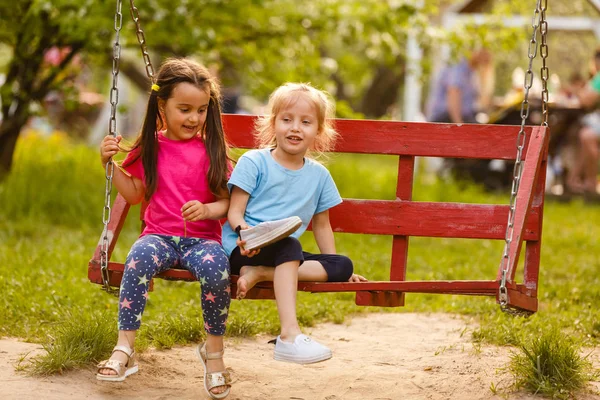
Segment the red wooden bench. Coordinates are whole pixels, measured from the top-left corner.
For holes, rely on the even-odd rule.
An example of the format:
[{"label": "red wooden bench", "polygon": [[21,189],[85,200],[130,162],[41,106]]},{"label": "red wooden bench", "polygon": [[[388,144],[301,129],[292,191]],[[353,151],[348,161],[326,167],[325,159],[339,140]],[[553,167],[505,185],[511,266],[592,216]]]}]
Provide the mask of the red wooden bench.
[{"label": "red wooden bench", "polygon": [[[465,125],[356,120],[336,120],[336,126],[341,135],[335,148],[335,152],[398,155],[398,175],[395,200],[374,200],[346,199],[330,212],[332,226],[335,232],[392,235],[393,241],[389,281],[353,283],[333,283],[299,282],[299,290],[311,292],[356,292],[356,305],[404,306],[404,294],[410,292],[498,296],[502,272],[499,266],[498,275],[487,280],[435,281],[406,281],[409,241],[410,236],[504,240],[508,221],[509,205],[469,204],[442,202],[412,202],[413,177],[416,156],[515,160],[519,126],[481,125]],[[523,170],[514,213],[513,239],[509,249],[509,263],[504,267],[507,271],[506,287],[508,296],[508,306],[530,312],[536,312],[543,212],[545,176],[549,135],[545,127],[526,127]],[[229,142],[236,148],[253,148],[253,116],[225,115],[224,124]],[[123,198],[118,196],[112,209],[109,227],[109,260],[129,208]],[[88,274],[91,281],[99,284],[103,283],[100,265],[100,244],[89,264]],[[246,298],[274,298],[271,283],[260,283],[247,294]],[[108,262],[108,271],[110,286],[119,286],[123,271],[123,263]],[[194,281],[191,274],[184,270],[171,269],[158,276],[165,279]],[[522,242],[526,243],[523,275],[520,284],[515,279]],[[502,254],[498,254],[498,259],[489,261],[500,263]],[[238,276],[232,276],[232,285],[236,282]]]}]

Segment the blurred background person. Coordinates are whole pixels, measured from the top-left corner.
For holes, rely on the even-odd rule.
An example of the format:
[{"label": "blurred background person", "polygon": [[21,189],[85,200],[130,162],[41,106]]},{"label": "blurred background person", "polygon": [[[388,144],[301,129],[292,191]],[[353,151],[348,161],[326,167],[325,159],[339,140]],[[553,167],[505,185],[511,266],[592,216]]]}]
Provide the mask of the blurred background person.
[{"label": "blurred background person", "polygon": [[464,57],[457,63],[443,68],[432,88],[428,106],[428,118],[429,122],[462,123],[475,123],[478,110],[478,103],[481,92],[479,88],[484,83],[479,79],[478,70],[483,70],[491,64],[491,54],[486,48],[477,48],[468,57]]},{"label": "blurred background person", "polygon": [[600,99],[600,48],[595,51],[593,66],[592,77],[588,83],[582,88],[576,92],[580,103],[584,107],[594,111],[584,116],[582,120],[582,126],[578,134],[579,145],[577,161],[572,169],[569,171],[567,179],[567,189],[574,193],[588,193],[597,194],[597,180],[598,164],[600,160],[600,111],[599,107]]}]

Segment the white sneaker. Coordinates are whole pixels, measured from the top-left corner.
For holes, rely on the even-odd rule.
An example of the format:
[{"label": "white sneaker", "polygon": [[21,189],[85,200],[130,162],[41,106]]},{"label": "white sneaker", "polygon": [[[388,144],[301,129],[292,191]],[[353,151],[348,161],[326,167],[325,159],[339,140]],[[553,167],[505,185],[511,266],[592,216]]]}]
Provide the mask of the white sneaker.
[{"label": "white sneaker", "polygon": [[276,242],[290,235],[298,229],[302,224],[302,220],[296,216],[286,218],[284,219],[264,222],[245,230],[240,230],[239,233],[241,240],[245,241],[245,250],[253,250],[261,248]]},{"label": "white sneaker", "polygon": [[278,361],[282,361],[301,364],[306,364],[319,362],[332,358],[332,351],[327,347],[313,340],[304,334],[299,334],[295,339],[293,343],[282,341],[279,335],[277,338],[274,354],[274,359]]}]

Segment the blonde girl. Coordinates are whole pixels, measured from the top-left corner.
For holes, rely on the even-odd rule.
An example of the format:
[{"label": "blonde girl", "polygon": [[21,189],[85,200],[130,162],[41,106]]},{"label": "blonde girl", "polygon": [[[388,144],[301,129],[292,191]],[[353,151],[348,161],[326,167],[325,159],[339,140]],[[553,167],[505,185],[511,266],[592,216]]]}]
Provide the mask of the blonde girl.
[{"label": "blonde girl", "polygon": [[[305,364],[326,360],[332,356],[330,349],[302,334],[296,317],[296,296],[298,280],[313,281],[357,281],[365,279],[353,273],[353,264],[349,258],[337,254],[328,209],[343,202],[328,170],[308,155],[331,150],[338,135],[332,126],[333,106],[326,94],[308,84],[287,83],[276,90],[270,97],[268,106],[269,114],[259,119],[256,126],[256,138],[262,149],[247,152],[239,160],[228,182],[231,198],[228,220],[223,229],[224,248],[230,257],[232,273],[239,274],[237,298],[242,298],[259,281],[273,281],[282,332],[277,339],[274,355],[276,360]],[[303,221],[301,227],[290,236],[256,251],[247,251],[237,233],[263,222],[283,220],[296,215]],[[314,235],[321,254],[311,254],[303,251],[298,239],[311,221]]]}]

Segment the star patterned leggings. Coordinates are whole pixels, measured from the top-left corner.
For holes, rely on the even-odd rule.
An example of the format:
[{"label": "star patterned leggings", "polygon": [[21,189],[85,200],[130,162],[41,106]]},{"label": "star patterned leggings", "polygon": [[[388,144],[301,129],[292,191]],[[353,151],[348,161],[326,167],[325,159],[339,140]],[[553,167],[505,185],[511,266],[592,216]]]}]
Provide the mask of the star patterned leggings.
[{"label": "star patterned leggings", "polygon": [[230,281],[229,276],[230,268],[227,255],[221,245],[216,241],[205,239],[157,235],[147,235],[138,239],[132,247],[126,259],[124,275],[121,284],[120,293],[118,323],[119,330],[136,330],[140,327],[143,312],[149,295],[148,290],[149,283],[153,276],[170,268],[176,266],[190,271],[201,284],[201,300],[206,331],[212,335],[224,336],[230,301]]}]

